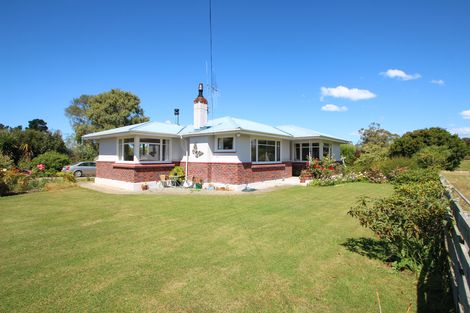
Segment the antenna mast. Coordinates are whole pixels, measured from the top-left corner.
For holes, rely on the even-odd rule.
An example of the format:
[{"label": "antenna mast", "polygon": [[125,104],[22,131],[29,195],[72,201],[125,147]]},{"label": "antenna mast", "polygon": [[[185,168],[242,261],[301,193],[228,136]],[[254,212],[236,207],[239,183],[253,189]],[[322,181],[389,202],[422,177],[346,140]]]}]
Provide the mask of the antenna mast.
[{"label": "antenna mast", "polygon": [[210,71],[210,95],[211,113],[212,119],[213,121],[214,104],[213,97],[215,86],[214,88],[213,75],[213,49],[212,28],[212,0],[209,0],[209,31],[210,51],[210,65],[209,63]]}]

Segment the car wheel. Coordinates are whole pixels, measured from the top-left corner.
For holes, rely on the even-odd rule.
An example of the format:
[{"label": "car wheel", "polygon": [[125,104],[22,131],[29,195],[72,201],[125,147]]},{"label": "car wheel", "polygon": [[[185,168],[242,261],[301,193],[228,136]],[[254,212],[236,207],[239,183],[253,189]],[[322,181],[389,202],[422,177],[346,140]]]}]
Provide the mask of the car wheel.
[{"label": "car wheel", "polygon": [[83,174],[82,171],[78,170],[74,172],[74,176],[77,177],[82,177]]}]

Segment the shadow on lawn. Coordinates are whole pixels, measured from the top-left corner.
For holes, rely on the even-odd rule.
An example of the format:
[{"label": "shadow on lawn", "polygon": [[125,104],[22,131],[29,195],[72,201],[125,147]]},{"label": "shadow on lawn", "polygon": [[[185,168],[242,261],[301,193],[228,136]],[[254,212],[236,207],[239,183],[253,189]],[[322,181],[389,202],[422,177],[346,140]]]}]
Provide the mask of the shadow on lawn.
[{"label": "shadow on lawn", "polygon": [[[443,258],[442,266],[437,269],[430,270],[431,262],[427,262],[423,266],[418,278],[417,287],[417,305],[416,312],[421,313],[430,313],[439,312],[448,313],[455,312],[453,302],[449,281],[448,272],[449,265],[446,258]],[[385,241],[371,238],[361,237],[359,238],[349,238],[342,244],[347,250],[372,259],[376,259],[388,263],[393,262],[391,250]],[[406,308],[402,311],[405,312]]]}]

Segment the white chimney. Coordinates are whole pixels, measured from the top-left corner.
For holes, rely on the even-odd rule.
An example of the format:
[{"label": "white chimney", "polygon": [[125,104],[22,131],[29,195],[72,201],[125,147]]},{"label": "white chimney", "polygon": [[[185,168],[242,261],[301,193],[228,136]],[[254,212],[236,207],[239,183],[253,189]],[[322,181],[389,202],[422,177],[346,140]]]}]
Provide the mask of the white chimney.
[{"label": "white chimney", "polygon": [[199,82],[199,85],[198,89],[199,93],[197,97],[194,101],[194,129],[198,129],[203,127],[206,126],[207,122],[208,110],[208,103],[206,99],[204,98],[203,93],[203,84]]}]

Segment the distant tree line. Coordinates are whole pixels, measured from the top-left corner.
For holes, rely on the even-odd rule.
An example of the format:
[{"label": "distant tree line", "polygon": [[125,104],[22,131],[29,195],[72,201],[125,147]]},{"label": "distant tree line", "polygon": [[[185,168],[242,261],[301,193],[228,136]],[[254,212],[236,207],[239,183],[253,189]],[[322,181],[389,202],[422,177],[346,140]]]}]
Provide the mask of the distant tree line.
[{"label": "distant tree line", "polygon": [[92,142],[82,142],[81,137],[88,133],[149,121],[140,105],[140,99],[132,93],[116,89],[95,95],[83,95],[72,100],[70,105],[65,110],[65,114],[69,119],[75,134],[65,140],[60,131],[50,131],[45,120],[37,118],[29,121],[27,127],[17,126],[11,126],[0,124],[0,155],[4,164],[10,164],[22,168],[30,168],[37,163],[34,159],[47,153],[47,156],[36,160],[55,159],[67,162],[94,159],[97,155],[97,145]]}]

